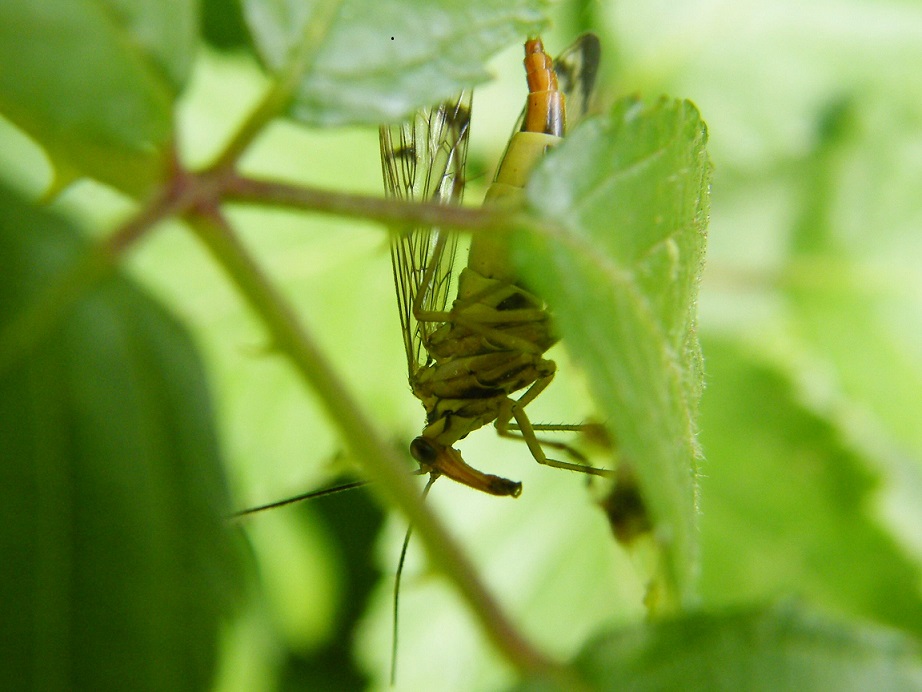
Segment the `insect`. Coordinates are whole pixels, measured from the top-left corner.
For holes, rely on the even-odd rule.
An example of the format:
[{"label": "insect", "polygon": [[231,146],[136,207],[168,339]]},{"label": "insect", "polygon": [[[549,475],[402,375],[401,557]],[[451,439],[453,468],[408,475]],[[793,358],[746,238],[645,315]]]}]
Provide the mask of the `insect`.
[{"label": "insect", "polygon": [[[581,460],[581,456],[561,442],[539,440],[534,431],[576,430],[581,426],[533,426],[524,410],[551,382],[557,367],[542,355],[557,341],[545,302],[520,284],[505,254],[505,247],[497,238],[478,233],[471,241],[467,264],[456,276],[454,270],[458,236],[444,229],[416,228],[397,235],[390,247],[411,388],[426,410],[426,426],[409,446],[412,456],[433,480],[442,475],[492,495],[517,497],[522,483],[479,471],[464,461],[454,444],[474,431],[492,422],[501,436],[521,438],[538,463],[607,477],[611,472],[578,463],[547,458],[542,446],[556,447]],[[513,134],[485,200],[485,205],[515,205],[520,201],[528,174],[548,149],[559,142],[567,130],[567,105],[573,122],[586,113],[598,66],[599,44],[595,35],[584,34],[553,63],[537,37],[525,42],[525,64],[529,88],[528,101],[519,126]],[[461,201],[470,121],[470,92],[464,92],[455,99],[421,111],[405,124],[380,128],[383,175],[388,197],[457,205]],[[453,304],[447,305],[453,283],[458,284]]]},{"label": "insect", "polygon": [[[612,472],[578,463],[548,459],[541,445],[556,447],[585,462],[579,454],[563,443],[538,439],[534,431],[580,430],[582,426],[532,425],[524,410],[552,381],[557,365],[542,356],[557,340],[546,304],[519,282],[499,240],[480,233],[472,238],[466,266],[456,275],[457,235],[447,229],[413,228],[394,237],[391,254],[410,384],[427,413],[424,431],[410,443],[410,451],[422,472],[430,475],[423,496],[441,475],[493,495],[518,497],[522,483],[479,471],[465,462],[454,445],[470,433],[492,422],[501,436],[522,438],[538,463],[608,477]],[[572,124],[587,112],[600,56],[599,41],[592,33],[581,36],[555,61],[550,60],[539,37],[525,42],[525,66],[529,89],[527,104],[506,149],[484,205],[515,205],[520,203],[530,171],[550,147],[557,145],[566,132],[568,98]],[[390,197],[459,205],[463,194],[472,95],[467,91],[433,108],[418,111],[409,122],[380,129],[381,157],[386,194]],[[395,682],[400,578],[411,533],[408,528],[402,547],[394,586],[391,684]],[[448,305],[453,283],[457,285],[454,301]]]},{"label": "insect", "polygon": [[[532,425],[524,410],[552,381],[557,365],[542,356],[557,340],[545,302],[520,283],[506,257],[503,243],[480,233],[471,240],[466,267],[455,273],[458,234],[446,229],[423,227],[396,234],[390,249],[410,384],[426,411],[426,426],[410,445],[410,453],[430,478],[423,495],[441,475],[492,495],[518,497],[522,483],[477,470],[465,462],[454,445],[473,431],[493,422],[500,435],[522,439],[540,464],[609,477],[613,472],[580,463],[548,459],[542,446],[557,448],[584,462],[577,452],[561,442],[537,439],[536,431],[580,431],[584,426]],[[597,70],[600,51],[597,37],[585,33],[554,61],[546,54],[540,38],[529,39],[525,45],[525,64],[529,88],[528,102],[504,154],[484,204],[515,205],[520,202],[529,173],[548,149],[560,142],[567,129],[587,113]],[[435,107],[420,110],[409,121],[379,130],[384,185],[388,197],[459,205],[463,195],[471,113],[471,91],[465,91]],[[237,512],[236,517],[364,485],[360,481]],[[391,682],[396,674],[397,593],[411,530],[406,531],[395,580]]]}]

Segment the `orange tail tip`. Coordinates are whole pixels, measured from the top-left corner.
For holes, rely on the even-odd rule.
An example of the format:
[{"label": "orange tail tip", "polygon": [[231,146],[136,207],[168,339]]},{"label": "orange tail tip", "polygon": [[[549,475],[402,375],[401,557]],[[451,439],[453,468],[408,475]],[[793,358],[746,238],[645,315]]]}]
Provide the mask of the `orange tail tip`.
[{"label": "orange tail tip", "polygon": [[525,41],[525,56],[524,63],[530,92],[555,91],[559,89],[556,73],[554,72],[552,58],[547,54],[540,38],[535,38]]},{"label": "orange tail tip", "polygon": [[525,44],[525,57],[524,61],[529,89],[529,94],[522,131],[543,133],[563,137],[565,129],[565,96],[559,89],[557,76],[553,66],[553,59],[546,53],[541,38],[536,37],[527,40]]}]

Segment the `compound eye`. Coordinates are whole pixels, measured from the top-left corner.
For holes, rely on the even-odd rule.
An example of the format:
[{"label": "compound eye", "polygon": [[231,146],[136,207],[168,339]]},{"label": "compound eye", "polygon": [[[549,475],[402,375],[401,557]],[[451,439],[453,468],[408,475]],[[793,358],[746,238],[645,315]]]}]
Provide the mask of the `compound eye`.
[{"label": "compound eye", "polygon": [[425,438],[420,436],[414,439],[410,445],[410,452],[413,458],[421,465],[430,466],[436,461],[437,455],[437,451],[431,442]]}]

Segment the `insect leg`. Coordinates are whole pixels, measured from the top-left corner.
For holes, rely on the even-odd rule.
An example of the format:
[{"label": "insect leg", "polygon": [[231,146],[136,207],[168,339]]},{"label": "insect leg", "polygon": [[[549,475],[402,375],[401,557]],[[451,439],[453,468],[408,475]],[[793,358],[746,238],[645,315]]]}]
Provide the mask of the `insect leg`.
[{"label": "insect leg", "polygon": [[[423,304],[433,289],[433,285],[436,280],[436,272],[439,267],[439,262],[429,262],[420,281],[412,302],[412,311],[415,318],[419,321],[445,321],[444,316],[450,314],[443,311],[424,311]],[[439,233],[432,254],[436,257],[441,257],[444,253],[450,237],[444,233]],[[422,318],[423,314],[429,317]]]},{"label": "insect leg", "polygon": [[[507,399],[505,408],[496,419],[495,427],[500,436],[524,440],[534,458],[539,464],[605,477],[614,477],[614,471],[572,462],[566,462],[548,458],[542,448],[542,444],[566,450],[578,459],[584,457],[564,443],[540,440],[535,434],[535,430],[524,411],[524,407],[540,394],[551,382],[554,375],[552,373],[535,382],[518,400]],[[514,418],[516,431],[509,429]],[[571,429],[575,426],[556,426]],[[551,426],[540,426],[544,429],[551,429]]]},{"label": "insect leg", "polygon": [[[413,305],[414,318],[421,322],[446,322],[462,324],[467,327],[472,320],[483,324],[502,323],[537,322],[547,318],[547,311],[543,308],[525,308],[510,310],[495,310],[493,315],[485,314],[483,310],[492,306],[485,302],[487,298],[507,288],[509,284],[496,284],[467,297],[457,299],[451,311],[434,311],[421,309],[422,292],[418,293]],[[476,317],[469,320],[464,317],[467,310],[478,310]]]},{"label": "insect leg", "polygon": [[421,323],[446,323],[466,328],[471,332],[485,337],[509,350],[539,355],[546,350],[546,346],[542,347],[533,340],[511,334],[506,330],[493,326],[516,324],[526,325],[533,322],[537,325],[536,336],[542,337],[546,331],[547,312],[543,310],[529,309],[499,311],[494,309],[492,314],[487,314],[488,306],[474,304],[472,307],[481,309],[467,316],[463,308],[440,312],[426,311],[416,312],[414,306],[414,318]]},{"label": "insect leg", "polygon": [[[597,446],[603,447],[609,451],[614,453],[614,448],[603,425],[593,422],[591,423],[567,424],[553,423],[555,424],[532,423],[532,430],[543,432],[574,432],[583,434]],[[562,449],[578,460],[585,461],[584,455],[568,444],[544,438],[539,438],[542,445]],[[519,426],[511,421],[508,426],[509,430],[515,432],[519,431]]]},{"label": "insect leg", "polygon": [[[544,437],[539,437],[535,437],[543,448],[549,447],[560,450],[584,466],[588,466],[589,462],[586,456],[570,444],[556,440],[551,440]],[[508,432],[507,437],[519,439],[523,437],[520,426],[516,423],[510,422],[507,427]],[[560,426],[538,424],[532,424],[532,431],[548,431],[555,432],[560,431]],[[567,432],[579,426],[564,425],[563,427]]]}]

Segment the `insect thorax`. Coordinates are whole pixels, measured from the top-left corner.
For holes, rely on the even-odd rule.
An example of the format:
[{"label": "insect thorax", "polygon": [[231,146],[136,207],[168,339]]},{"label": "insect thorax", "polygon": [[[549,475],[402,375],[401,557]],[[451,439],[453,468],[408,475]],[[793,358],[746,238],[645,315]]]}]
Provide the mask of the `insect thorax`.
[{"label": "insect thorax", "polygon": [[553,373],[557,366],[541,356],[557,340],[552,331],[550,317],[542,300],[522,287],[504,280],[486,278],[468,267],[463,270],[459,279],[458,299],[453,304],[449,321],[432,334],[427,345],[432,361],[417,372],[413,384],[414,392],[427,410],[427,437],[437,437],[442,444],[450,445],[470,432],[495,420],[511,394]]}]

